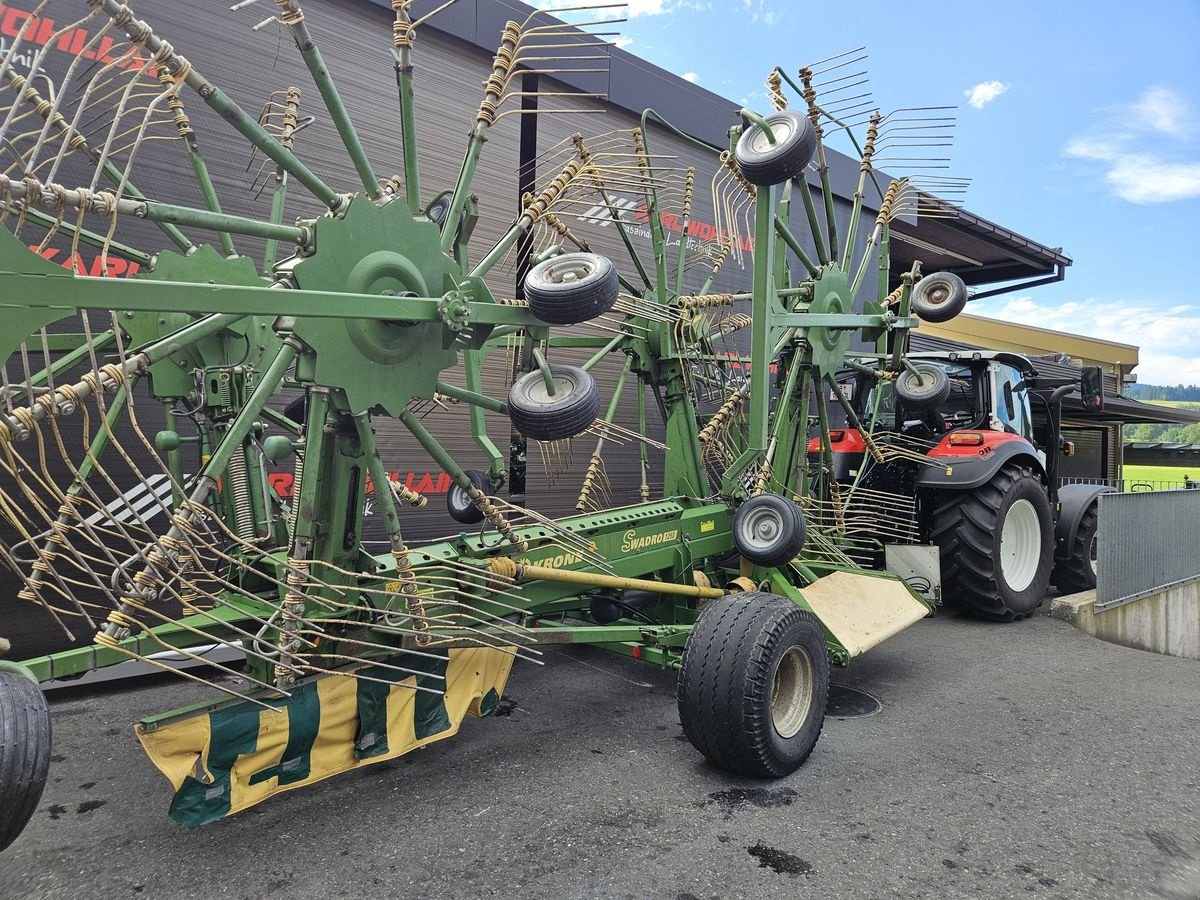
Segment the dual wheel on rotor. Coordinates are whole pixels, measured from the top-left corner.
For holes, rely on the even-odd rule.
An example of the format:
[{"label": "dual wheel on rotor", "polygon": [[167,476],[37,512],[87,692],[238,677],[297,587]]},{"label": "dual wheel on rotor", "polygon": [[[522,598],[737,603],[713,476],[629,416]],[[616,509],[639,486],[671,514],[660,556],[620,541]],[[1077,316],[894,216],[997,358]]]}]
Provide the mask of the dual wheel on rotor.
[{"label": "dual wheel on rotor", "polygon": [[[508,393],[507,410],[514,427],[527,438],[542,441],[564,440],[576,436],[591,426],[599,411],[600,395],[594,378],[585,370],[575,366],[548,364],[546,373],[539,367],[516,379]],[[552,325],[572,325],[592,320],[610,310],[619,296],[619,281],[615,266],[608,258],[594,253],[579,252],[560,255],[540,262],[527,273],[524,282],[524,291],[531,313],[542,322]],[[462,524],[477,524],[483,520],[483,514],[471,501],[467,488],[455,483],[447,494],[447,508],[451,517]],[[487,495],[494,487],[486,473],[468,469],[465,473],[471,485]]]},{"label": "dual wheel on rotor", "polygon": [[[750,183],[760,187],[769,187],[800,177],[812,160],[817,148],[817,136],[812,123],[805,114],[785,108],[763,117],[771,132],[770,136],[759,124],[752,125],[743,132],[735,148],[734,157],[742,173]],[[924,321],[939,323],[948,321],[962,312],[968,300],[968,291],[960,276],[949,272],[938,272],[924,277],[914,286],[910,301],[912,311]]]}]

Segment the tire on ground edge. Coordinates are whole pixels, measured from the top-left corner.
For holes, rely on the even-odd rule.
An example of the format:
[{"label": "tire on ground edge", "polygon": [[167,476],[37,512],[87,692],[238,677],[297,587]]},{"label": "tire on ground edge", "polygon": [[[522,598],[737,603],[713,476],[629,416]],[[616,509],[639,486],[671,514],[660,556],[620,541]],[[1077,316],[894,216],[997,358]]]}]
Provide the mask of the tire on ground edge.
[{"label": "tire on ground edge", "polygon": [[[747,592],[714,600],[704,607],[686,643],[677,689],[677,702],[684,733],[695,748],[716,765],[735,774],[754,777],[780,777],[795,771],[809,756],[822,730],[828,696],[830,665],[824,636],[816,616],[783,597],[760,592]],[[811,665],[811,696],[802,722],[792,737],[781,737],[772,719],[772,691],[777,668],[791,646],[801,647]]]},{"label": "tire on ground edge", "polygon": [[40,687],[30,679],[16,672],[0,671],[0,852],[10,845],[19,835],[36,809],[46,783],[51,749],[51,726],[48,708]]}]

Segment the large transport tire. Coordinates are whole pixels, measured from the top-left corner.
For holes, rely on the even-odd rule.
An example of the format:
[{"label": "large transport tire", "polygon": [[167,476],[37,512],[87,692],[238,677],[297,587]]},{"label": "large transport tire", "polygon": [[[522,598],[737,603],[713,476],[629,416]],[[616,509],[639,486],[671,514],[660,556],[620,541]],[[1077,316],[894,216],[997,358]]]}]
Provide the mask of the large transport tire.
[{"label": "large transport tire", "polygon": [[783,565],[798,556],[806,540],[806,522],[799,506],[785,497],[775,494],[764,493],[746,500],[736,511],[732,528],[733,541],[738,552],[747,559],[759,565],[773,567]]},{"label": "large transport tire", "polygon": [[894,382],[894,391],[909,411],[922,412],[935,409],[947,400],[951,391],[950,377],[942,367],[928,363],[918,363],[913,366],[917,373],[906,369],[901,372]]},{"label": "large transport tire", "polygon": [[550,371],[556,390],[554,395],[548,394],[541,370],[536,369],[519,378],[510,389],[508,402],[510,419],[518,431],[529,439],[544,441],[556,441],[576,436],[589,427],[599,411],[600,399],[597,385],[589,373],[577,367],[551,365]]},{"label": "large transport tire", "polygon": [[1093,501],[1080,520],[1075,537],[1066,557],[1057,560],[1053,572],[1052,579],[1061,594],[1075,593],[1094,589],[1097,584],[1097,573],[1096,564],[1098,544],[1098,518],[1097,503]]},{"label": "large transport tire", "polygon": [[808,116],[794,110],[784,109],[765,115],[765,120],[771,128],[775,143],[771,143],[763,129],[756,125],[749,126],[740,137],[734,152],[735,159],[746,179],[754,185],[767,186],[783,183],[801,174],[811,161],[816,150],[817,138],[815,130]]},{"label": "large transport tire", "polygon": [[828,696],[830,664],[822,629],[815,616],[783,597],[761,592],[745,592],[715,600],[705,606],[688,639],[678,682],[677,701],[683,731],[695,748],[716,765],[735,774],[754,777],[781,777],[794,771],[810,756],[822,729]]},{"label": "large transport tire", "polygon": [[51,749],[51,723],[46,701],[38,685],[24,675],[0,670],[0,852],[10,845],[22,831],[37,806],[46,783]]},{"label": "large transport tire", "polygon": [[524,281],[524,289],[531,313],[540,320],[549,324],[570,325],[589,321],[609,311],[618,298],[620,287],[616,267],[607,257],[594,253],[581,252],[565,254],[545,260],[529,270]]},{"label": "large transport tire", "polygon": [[932,323],[942,323],[952,319],[962,312],[968,301],[968,290],[962,279],[954,273],[946,272],[937,272],[924,277],[914,286],[911,298],[911,308],[922,320]]},{"label": "large transport tire", "polygon": [[932,520],[931,536],[940,550],[943,598],[946,605],[986,619],[1008,621],[1030,617],[1042,601],[1048,585],[1054,553],[1053,525],[1049,501],[1041,479],[1032,468],[1011,464],[1002,468],[990,481],[972,491],[940,492]]}]

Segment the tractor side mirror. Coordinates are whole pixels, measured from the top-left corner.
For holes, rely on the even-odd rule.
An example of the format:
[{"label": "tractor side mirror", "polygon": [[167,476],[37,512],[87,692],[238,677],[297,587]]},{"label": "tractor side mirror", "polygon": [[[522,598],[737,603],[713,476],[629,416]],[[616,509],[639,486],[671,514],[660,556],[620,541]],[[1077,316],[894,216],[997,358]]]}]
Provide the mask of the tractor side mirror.
[{"label": "tractor side mirror", "polygon": [[1080,389],[1082,402],[1086,409],[1099,411],[1104,409],[1104,379],[1102,367],[1097,366],[1088,366],[1083,368],[1081,376],[1081,385]]},{"label": "tractor side mirror", "polygon": [[1016,417],[1016,413],[1013,392],[1013,387],[1011,382],[1005,381],[1003,388],[1003,401],[1008,421],[1013,421]]}]

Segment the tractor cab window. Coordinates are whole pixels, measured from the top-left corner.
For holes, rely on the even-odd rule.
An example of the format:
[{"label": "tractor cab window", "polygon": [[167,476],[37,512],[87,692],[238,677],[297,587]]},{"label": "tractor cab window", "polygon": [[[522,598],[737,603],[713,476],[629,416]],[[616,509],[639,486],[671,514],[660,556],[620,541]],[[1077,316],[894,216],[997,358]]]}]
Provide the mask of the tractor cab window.
[{"label": "tractor cab window", "polygon": [[950,394],[936,410],[922,412],[906,409],[896,396],[892,381],[884,381],[871,386],[862,403],[860,414],[866,422],[878,401],[879,422],[886,428],[894,427],[901,431],[928,431],[937,436],[949,429],[976,425],[985,414],[980,405],[974,377],[970,367],[959,363],[922,360],[922,364],[935,365],[945,370],[950,380]]},{"label": "tractor cab window", "polygon": [[946,428],[956,428],[974,425],[981,415],[975,381],[971,368],[960,364],[943,363],[942,366],[949,376],[951,389],[948,398],[938,409]]},{"label": "tractor cab window", "polygon": [[1006,432],[1020,435],[1032,442],[1034,437],[1032,418],[1027,391],[1017,389],[1017,385],[1022,381],[1023,376],[1020,370],[1006,364],[993,362],[990,367],[991,371],[991,415],[993,419],[993,425]]}]

